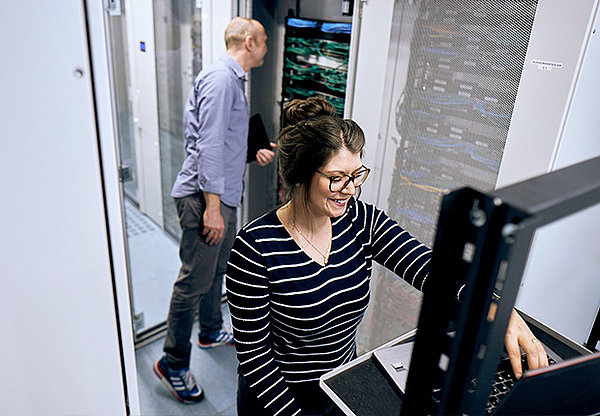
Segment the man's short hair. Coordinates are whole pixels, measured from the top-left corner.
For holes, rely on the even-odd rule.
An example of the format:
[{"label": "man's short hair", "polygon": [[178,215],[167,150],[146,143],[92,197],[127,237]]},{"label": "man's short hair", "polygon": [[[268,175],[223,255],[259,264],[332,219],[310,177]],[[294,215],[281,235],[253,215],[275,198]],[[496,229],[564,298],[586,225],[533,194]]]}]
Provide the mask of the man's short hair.
[{"label": "man's short hair", "polygon": [[225,32],[225,39],[226,49],[239,48],[242,44],[247,36],[252,36],[256,39],[260,32],[261,24],[257,21],[253,19],[242,17],[236,17],[227,25]]}]

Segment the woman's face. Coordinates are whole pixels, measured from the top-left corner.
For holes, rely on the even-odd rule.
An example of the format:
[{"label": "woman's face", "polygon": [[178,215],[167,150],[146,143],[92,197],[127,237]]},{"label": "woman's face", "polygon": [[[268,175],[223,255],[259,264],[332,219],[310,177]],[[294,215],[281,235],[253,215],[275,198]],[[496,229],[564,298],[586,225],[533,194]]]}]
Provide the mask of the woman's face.
[{"label": "woman's face", "polygon": [[316,217],[322,216],[333,217],[340,217],[345,211],[350,197],[355,194],[356,188],[352,182],[339,192],[331,192],[329,188],[330,181],[328,176],[345,175],[349,175],[359,170],[362,166],[360,154],[353,153],[346,148],[342,148],[334,154],[330,161],[318,171],[325,175],[315,173],[312,178],[309,187],[309,197],[308,206],[311,213]]}]

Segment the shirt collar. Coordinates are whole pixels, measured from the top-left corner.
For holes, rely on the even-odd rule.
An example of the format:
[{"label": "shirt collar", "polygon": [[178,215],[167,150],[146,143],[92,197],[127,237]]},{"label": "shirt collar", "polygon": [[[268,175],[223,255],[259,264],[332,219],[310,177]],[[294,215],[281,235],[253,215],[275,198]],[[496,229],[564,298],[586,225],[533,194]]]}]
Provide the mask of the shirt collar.
[{"label": "shirt collar", "polygon": [[221,58],[240,80],[245,81],[246,81],[246,73],[243,69],[238,63],[232,56],[225,52],[222,56]]}]

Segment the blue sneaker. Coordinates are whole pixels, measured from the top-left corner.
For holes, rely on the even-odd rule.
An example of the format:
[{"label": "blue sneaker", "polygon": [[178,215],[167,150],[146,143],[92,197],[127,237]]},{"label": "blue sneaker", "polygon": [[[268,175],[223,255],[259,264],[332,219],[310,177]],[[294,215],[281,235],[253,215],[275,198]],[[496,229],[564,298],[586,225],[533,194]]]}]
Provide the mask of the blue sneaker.
[{"label": "blue sneaker", "polygon": [[234,345],[234,337],[232,332],[223,328],[211,336],[207,333],[200,333],[198,339],[198,344],[199,348],[204,349],[208,349],[223,345]]},{"label": "blue sneaker", "polygon": [[164,356],[156,362],[153,367],[155,373],[160,380],[165,384],[176,399],[183,403],[189,404],[196,403],[202,400],[204,396],[203,390],[197,383],[191,371],[187,368],[176,370],[171,369],[168,365],[166,356]]}]

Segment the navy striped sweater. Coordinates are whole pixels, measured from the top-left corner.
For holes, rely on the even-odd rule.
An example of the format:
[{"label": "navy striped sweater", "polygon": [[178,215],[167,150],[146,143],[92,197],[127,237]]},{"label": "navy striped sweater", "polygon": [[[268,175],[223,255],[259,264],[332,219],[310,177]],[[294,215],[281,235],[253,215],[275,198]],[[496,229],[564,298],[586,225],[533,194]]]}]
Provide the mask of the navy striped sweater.
[{"label": "navy striped sweater", "polygon": [[357,328],[368,305],[373,261],[378,262],[422,291],[427,278],[431,251],[374,206],[358,201],[353,201],[343,216],[332,219],[332,244],[329,262],[325,267],[312,260],[298,245],[283,226],[274,210],[249,223],[238,233],[231,252],[226,275],[226,284],[237,353],[241,370],[251,390],[263,406],[274,415],[300,415],[300,408],[288,387],[298,383],[317,383],[321,375],[347,362],[356,356],[355,340]]}]

